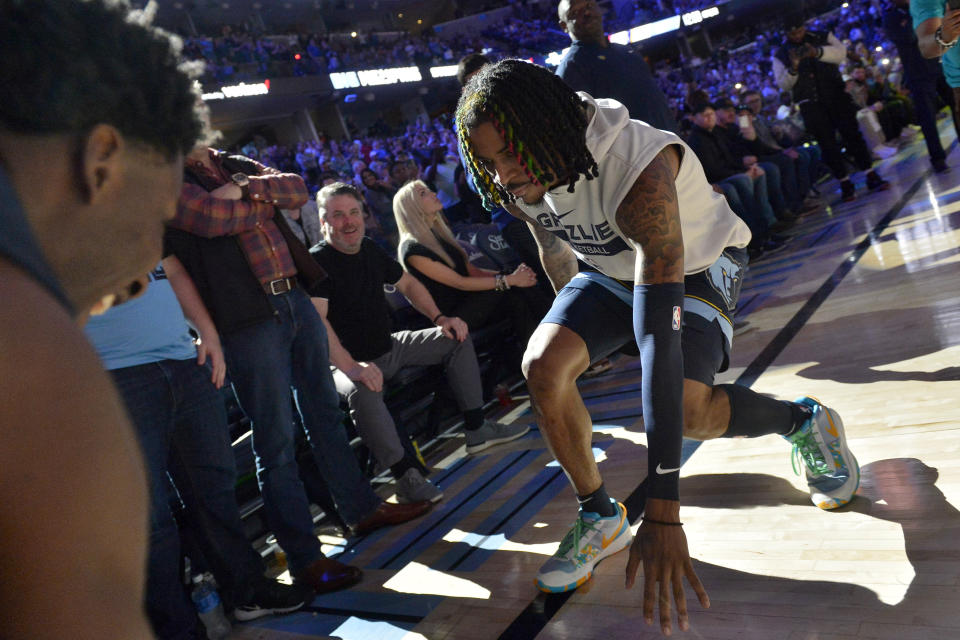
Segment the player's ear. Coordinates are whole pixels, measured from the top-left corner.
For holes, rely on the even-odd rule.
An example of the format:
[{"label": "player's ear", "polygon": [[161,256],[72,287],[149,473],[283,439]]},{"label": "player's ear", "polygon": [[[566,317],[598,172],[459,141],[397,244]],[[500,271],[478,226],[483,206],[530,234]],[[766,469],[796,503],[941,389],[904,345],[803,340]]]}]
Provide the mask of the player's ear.
[{"label": "player's ear", "polygon": [[84,200],[89,204],[95,204],[104,199],[111,197],[115,189],[123,179],[124,169],[122,160],[125,144],[122,134],[113,126],[105,124],[98,124],[92,128],[82,141],[78,161],[78,177],[82,190]]}]

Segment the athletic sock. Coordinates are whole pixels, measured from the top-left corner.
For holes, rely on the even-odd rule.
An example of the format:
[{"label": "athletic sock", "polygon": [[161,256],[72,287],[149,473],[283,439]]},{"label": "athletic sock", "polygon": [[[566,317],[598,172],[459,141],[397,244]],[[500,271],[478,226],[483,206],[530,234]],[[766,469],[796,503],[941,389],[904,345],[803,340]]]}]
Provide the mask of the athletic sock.
[{"label": "athletic sock", "polygon": [[717,385],[729,396],[731,413],[727,431],[721,437],[757,437],[770,434],[788,436],[794,433],[811,415],[808,409],[795,403],[775,399],[758,393],[744,386],[731,384]]},{"label": "athletic sock", "polygon": [[792,415],[792,425],[789,431],[780,435],[787,437],[791,436],[797,431],[812,417],[813,413],[809,407],[801,404],[791,402],[790,404]]},{"label": "athletic sock", "polygon": [[616,506],[607,493],[603,483],[597,490],[585,496],[577,495],[577,499],[582,511],[597,513],[602,517],[609,517],[615,515],[617,512]]},{"label": "athletic sock", "polygon": [[464,425],[465,430],[470,431],[476,430],[483,426],[484,420],[482,406],[474,409],[463,411]]}]

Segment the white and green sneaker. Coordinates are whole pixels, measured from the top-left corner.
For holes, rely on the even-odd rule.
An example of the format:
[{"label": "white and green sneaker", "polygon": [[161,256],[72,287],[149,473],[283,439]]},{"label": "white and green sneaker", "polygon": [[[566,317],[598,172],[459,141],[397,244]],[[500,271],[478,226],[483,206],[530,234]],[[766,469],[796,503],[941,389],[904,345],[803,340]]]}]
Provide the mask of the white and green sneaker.
[{"label": "white and green sneaker", "polygon": [[623,504],[616,503],[617,513],[609,517],[601,517],[596,513],[581,511],[577,519],[562,541],[556,553],[540,568],[535,583],[540,590],[549,593],[560,593],[575,589],[591,578],[594,568],[601,560],[622,550],[633,542],[626,510]]},{"label": "white and green sneaker", "polygon": [[792,435],[785,438],[794,445],[792,461],[795,472],[799,475],[801,459],[806,468],[806,477],[812,502],[821,509],[828,510],[835,509],[850,502],[859,485],[860,469],[857,461],[847,446],[842,421],[837,412],[825,406],[812,397],[802,397],[795,401],[809,408],[813,415]]}]

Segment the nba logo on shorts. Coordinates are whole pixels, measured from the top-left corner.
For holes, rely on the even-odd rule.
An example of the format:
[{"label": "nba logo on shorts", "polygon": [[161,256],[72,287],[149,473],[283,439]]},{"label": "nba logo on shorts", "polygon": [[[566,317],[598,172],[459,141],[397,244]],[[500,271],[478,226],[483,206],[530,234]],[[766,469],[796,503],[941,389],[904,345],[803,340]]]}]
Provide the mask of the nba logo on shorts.
[{"label": "nba logo on shorts", "polygon": [[681,326],[681,307],[677,306],[673,306],[672,323],[672,328],[676,331],[680,330]]}]

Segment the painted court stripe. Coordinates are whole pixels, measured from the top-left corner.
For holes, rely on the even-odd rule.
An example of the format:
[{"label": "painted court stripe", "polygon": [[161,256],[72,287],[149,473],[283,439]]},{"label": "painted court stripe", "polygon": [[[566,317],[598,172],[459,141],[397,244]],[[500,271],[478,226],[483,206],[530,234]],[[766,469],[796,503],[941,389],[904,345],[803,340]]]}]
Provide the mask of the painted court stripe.
[{"label": "painted court stripe", "polygon": [[[496,547],[489,543],[492,536],[502,536],[504,540],[518,531],[561,491],[569,486],[561,468],[558,466],[546,468],[540,472],[523,487],[516,492],[502,505],[475,528],[475,534],[481,537],[473,544],[466,548],[453,549],[440,559],[435,568],[442,570],[474,571],[495,553]],[[605,450],[614,443],[613,439],[593,444],[594,449]]]},{"label": "painted court stripe", "polygon": [[[359,538],[352,538],[340,554],[334,554],[330,557],[336,557],[340,562],[350,563],[352,559],[378,543],[382,538],[393,535],[388,526]],[[446,483],[448,479],[451,485],[459,478],[468,474],[479,464],[483,457],[477,457],[465,458],[434,478],[435,484]]]},{"label": "painted court stripe", "polygon": [[745,316],[761,306],[766,300],[770,298],[771,293],[767,292],[766,293],[755,295],[743,306],[737,309],[736,316],[741,318]]},{"label": "painted court stripe", "polygon": [[396,623],[412,628],[431,612],[444,600],[445,596],[400,593],[391,591],[371,592],[355,589],[318,596],[308,605],[299,611],[283,617],[267,618],[247,623],[251,626],[289,632],[299,631],[307,634],[330,633],[351,616],[370,620]]},{"label": "painted court stripe", "polygon": [[541,449],[510,453],[504,457],[507,463],[494,465],[467,489],[459,493],[453,501],[443,503],[424,519],[423,524],[399,539],[397,543],[378,556],[368,564],[369,568],[398,570],[443,537],[455,524],[470,514],[474,508],[509,482],[514,474],[528,465],[545,451]]}]

